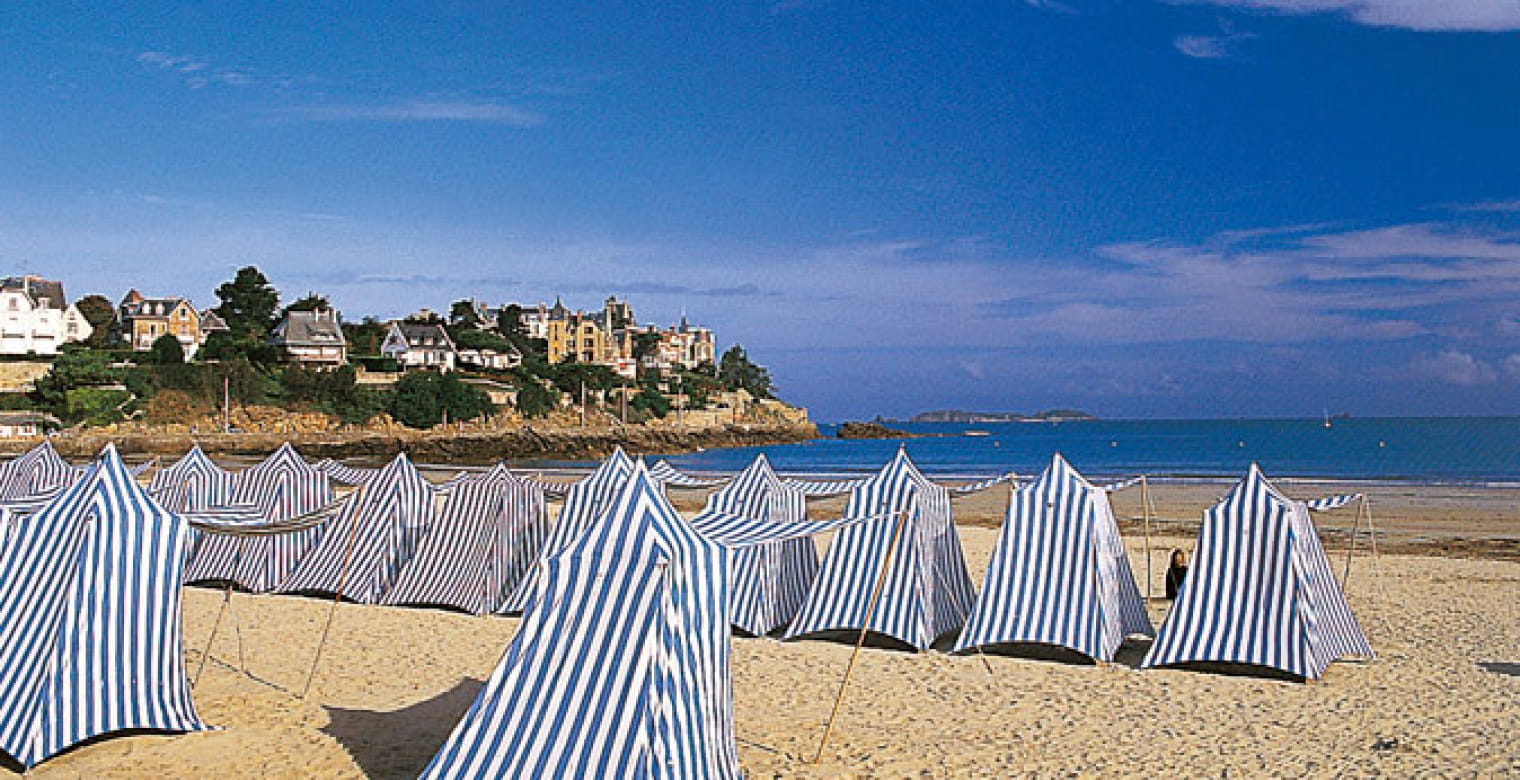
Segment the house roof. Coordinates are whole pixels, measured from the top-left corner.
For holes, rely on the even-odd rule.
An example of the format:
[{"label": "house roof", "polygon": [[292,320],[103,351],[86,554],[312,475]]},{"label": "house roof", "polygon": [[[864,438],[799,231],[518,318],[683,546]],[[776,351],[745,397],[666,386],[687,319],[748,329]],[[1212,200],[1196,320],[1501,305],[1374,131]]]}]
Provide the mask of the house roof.
[{"label": "house roof", "polygon": [[[166,318],[182,304],[189,305],[188,299],[177,297],[143,297],[133,290],[120,306],[120,311],[122,320],[142,318]],[[193,304],[189,309],[194,310]]]},{"label": "house roof", "polygon": [[210,308],[200,312],[200,327],[203,332],[218,331],[225,331],[230,329],[224,320]]},{"label": "house roof", "polygon": [[294,311],[288,312],[271,334],[270,342],[278,346],[347,346],[337,313],[330,310],[315,310],[313,311]]},{"label": "house roof", "polygon": [[7,277],[0,281],[0,289],[7,291],[19,291],[27,295],[32,301],[35,306],[40,299],[46,298],[48,308],[61,310],[66,308],[63,286],[60,281],[46,280],[34,275],[16,277]]},{"label": "house roof", "polygon": [[440,325],[433,323],[421,323],[401,321],[392,323],[395,330],[399,332],[409,348],[430,349],[444,349],[453,350],[454,346],[445,329]]}]

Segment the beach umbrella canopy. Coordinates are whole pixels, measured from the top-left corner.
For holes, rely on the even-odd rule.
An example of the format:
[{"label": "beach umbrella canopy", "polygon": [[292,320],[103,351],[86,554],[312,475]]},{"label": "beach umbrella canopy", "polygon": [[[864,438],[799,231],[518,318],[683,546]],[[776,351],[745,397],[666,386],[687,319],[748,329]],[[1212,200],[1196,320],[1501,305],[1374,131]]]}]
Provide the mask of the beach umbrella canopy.
[{"label": "beach umbrella canopy", "polygon": [[1255,463],[1244,477],[1221,502],[1205,512],[1193,560],[1173,606],[1141,668],[1189,664],[1248,666],[1277,670],[1304,679],[1319,679],[1332,661],[1347,655],[1373,658],[1373,651],[1331,570],[1305,502],[1292,500],[1270,483]]},{"label": "beach umbrella canopy", "polygon": [[1127,557],[1107,493],[1084,478],[1058,453],[1037,481],[1014,492],[976,603],[955,646],[956,651],[1031,643],[1062,647],[1100,661],[1110,661],[1126,636],[1154,633]]},{"label": "beach umbrella canopy", "polygon": [[188,531],[185,521],[156,504],[137,484],[109,444],[80,480],[42,510],[13,524],[9,541],[0,549],[0,749],[27,768],[83,741],[109,733],[130,730],[189,732],[207,728],[195,711],[183,664],[180,589]]},{"label": "beach umbrella canopy", "polygon": [[[845,518],[861,518],[892,514],[897,521],[857,524],[835,536],[803,604],[786,633],[786,639],[862,629],[919,650],[930,648],[938,638],[963,626],[974,599],[974,590],[953,521],[949,491],[923,476],[901,447],[892,461],[878,474],[852,489],[844,514]],[[872,598],[879,580],[883,584],[873,609]]]}]

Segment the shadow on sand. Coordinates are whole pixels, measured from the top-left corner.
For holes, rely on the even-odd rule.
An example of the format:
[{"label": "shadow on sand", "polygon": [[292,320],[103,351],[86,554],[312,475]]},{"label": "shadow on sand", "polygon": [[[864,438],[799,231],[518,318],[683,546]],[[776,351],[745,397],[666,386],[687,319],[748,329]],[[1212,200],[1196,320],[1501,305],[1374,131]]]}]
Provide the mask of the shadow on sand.
[{"label": "shadow on sand", "polygon": [[438,696],[401,709],[390,711],[355,710],[326,706],[330,721],[323,731],[336,739],[345,748],[369,778],[415,778],[427,765],[472,703],[484,685],[483,681],[466,678]]},{"label": "shadow on sand", "polygon": [[1520,663],[1508,662],[1484,661],[1477,663],[1479,667],[1486,671],[1507,676],[1520,677]]}]

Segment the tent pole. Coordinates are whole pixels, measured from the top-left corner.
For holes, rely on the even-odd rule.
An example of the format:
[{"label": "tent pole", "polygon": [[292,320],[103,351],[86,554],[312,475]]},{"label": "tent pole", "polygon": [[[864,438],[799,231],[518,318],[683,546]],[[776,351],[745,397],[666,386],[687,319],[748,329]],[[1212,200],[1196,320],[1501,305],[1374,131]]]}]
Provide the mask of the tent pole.
[{"label": "tent pole", "polygon": [[1141,484],[1142,511],[1145,545],[1145,562],[1147,586],[1145,592],[1145,601],[1148,607],[1151,603],[1153,587],[1152,564],[1151,521],[1152,508],[1147,476],[1142,474],[1140,478]]},{"label": "tent pole", "polygon": [[1366,504],[1365,495],[1358,502],[1354,522],[1351,531],[1342,581],[1343,589],[1349,581],[1352,558],[1356,547],[1356,543],[1362,517]]},{"label": "tent pole", "polygon": [[[355,495],[354,500],[354,513],[351,519],[342,568],[337,589],[326,620],[323,631],[304,686],[299,698],[304,699],[308,693],[323,652],[337,608],[340,603],[348,574],[357,531],[359,506],[363,499],[363,495]],[[367,485],[361,485],[355,488],[354,494],[362,494]]]},{"label": "tent pole", "polygon": [[864,621],[849,661],[817,752],[812,763],[820,765],[825,748],[838,714],[846,688],[867,635],[869,625],[880,597],[896,546],[907,518],[907,513],[899,511],[897,523],[867,609]]},{"label": "tent pole", "polygon": [[220,606],[194,677],[191,682],[192,688],[196,686],[203,672],[210,655],[212,645],[217,635],[220,623],[228,605],[231,590],[230,585],[225,587],[223,601]]}]

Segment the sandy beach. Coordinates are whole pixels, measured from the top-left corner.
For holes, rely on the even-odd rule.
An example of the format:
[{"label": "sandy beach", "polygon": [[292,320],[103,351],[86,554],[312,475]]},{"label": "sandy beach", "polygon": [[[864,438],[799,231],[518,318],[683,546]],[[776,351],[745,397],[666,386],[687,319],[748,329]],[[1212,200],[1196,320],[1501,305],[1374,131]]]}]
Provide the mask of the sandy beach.
[{"label": "sandy beach", "polygon": [[[847,644],[735,639],[733,669],[740,756],[747,776],[756,778],[933,777],[1285,776],[1490,777],[1520,774],[1514,735],[1520,728],[1520,561],[1465,549],[1464,557],[1396,554],[1354,558],[1348,599],[1380,656],[1375,662],[1336,663],[1321,682],[1302,684],[1174,670],[1135,671],[1145,644],[1129,643],[1114,666],[1079,666],[998,656],[964,657],[867,649],[862,655],[822,763],[810,763],[850,653]],[[340,604],[308,694],[300,696],[331,604],[312,598],[234,594],[207,659],[202,653],[224,599],[218,591],[190,587],[185,598],[185,658],[192,677],[204,662],[194,696],[203,717],[221,730],[191,735],[115,737],[84,746],[37,767],[36,777],[411,777],[423,768],[488,677],[517,628],[516,620],[435,611]],[[1499,490],[1403,488],[1372,496],[1386,545],[1514,536],[1514,494]],[[1153,540],[1154,591],[1159,592],[1163,557],[1172,546],[1191,547],[1191,537],[1177,535],[1223,487],[1190,485],[1157,488],[1162,527]],[[956,505],[968,564],[979,584],[991,552],[1007,491],[995,490]],[[1143,542],[1126,522],[1131,560],[1144,588]],[[1350,523],[1350,510],[1318,518],[1327,531]],[[1115,497],[1121,517],[1138,507],[1136,490]],[[677,505],[688,510],[700,503],[701,493],[677,493]],[[1289,491],[1301,497],[1337,492],[1318,484]],[[1158,598],[1150,610],[1158,626],[1168,605]],[[837,511],[837,502],[820,502],[815,517]]]}]

